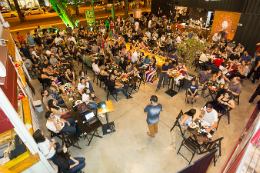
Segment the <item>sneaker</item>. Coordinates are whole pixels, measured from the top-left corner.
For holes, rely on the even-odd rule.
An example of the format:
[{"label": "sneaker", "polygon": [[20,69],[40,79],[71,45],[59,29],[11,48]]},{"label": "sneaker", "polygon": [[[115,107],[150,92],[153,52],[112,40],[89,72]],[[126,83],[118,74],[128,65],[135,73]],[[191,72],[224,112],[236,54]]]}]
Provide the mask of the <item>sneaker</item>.
[{"label": "sneaker", "polygon": [[254,101],[249,100],[249,103],[252,103]]},{"label": "sneaker", "polygon": [[156,92],[160,89],[157,88],[155,92]]},{"label": "sneaker", "polygon": [[189,100],[187,100],[187,104],[189,104]]},{"label": "sneaker", "polygon": [[127,100],[128,99],[134,98],[132,96],[128,96]]},{"label": "sneaker", "polygon": [[193,104],[193,101],[191,101],[191,104]]},{"label": "sneaker", "polygon": [[99,114],[101,115],[97,115],[103,118],[106,117],[102,114]]}]

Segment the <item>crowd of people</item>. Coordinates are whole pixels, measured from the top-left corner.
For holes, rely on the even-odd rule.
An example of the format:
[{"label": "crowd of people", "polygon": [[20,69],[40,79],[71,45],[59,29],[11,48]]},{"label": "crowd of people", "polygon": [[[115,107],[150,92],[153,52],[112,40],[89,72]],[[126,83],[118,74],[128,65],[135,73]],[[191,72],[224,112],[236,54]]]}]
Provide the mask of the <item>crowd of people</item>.
[{"label": "crowd of people", "polygon": [[[208,103],[203,108],[200,116],[207,120],[211,125],[210,131],[215,131],[218,124],[218,114],[225,111],[229,108],[234,109],[235,105],[234,99],[238,97],[242,91],[242,81],[249,77],[254,73],[252,82],[259,78],[260,68],[260,51],[257,51],[253,58],[250,56],[241,43],[236,43],[231,36],[222,31],[209,38],[200,33],[197,33],[172,29],[173,24],[170,19],[159,18],[149,13],[137,20],[130,16],[124,19],[118,16],[117,19],[100,20],[90,25],[85,26],[81,24],[77,27],[72,28],[67,25],[65,30],[61,29],[56,32],[52,29],[43,31],[39,26],[35,31],[35,34],[28,32],[26,38],[18,33],[17,34],[18,45],[25,66],[28,70],[32,78],[37,78],[42,83],[44,88],[41,94],[43,98],[43,103],[48,111],[44,114],[47,120],[46,127],[50,130],[56,133],[62,131],[64,132],[75,133],[80,137],[80,132],[60,95],[61,92],[59,86],[69,82],[82,97],[83,102],[89,105],[93,109],[97,109],[97,103],[91,99],[95,91],[86,69],[77,73],[73,65],[79,61],[85,63],[101,81],[105,83],[109,91],[114,94],[122,91],[127,99],[133,98],[126,90],[124,85],[120,80],[123,74],[128,74],[138,79],[150,83],[154,82],[155,73],[160,71],[158,84],[155,90],[158,91],[161,87],[162,83],[168,84],[169,77],[167,72],[177,70],[181,73],[179,76],[172,81],[181,86],[180,82],[185,76],[189,69],[185,65],[184,61],[186,57],[181,57],[177,50],[180,43],[188,39],[196,39],[200,40],[201,44],[207,43],[210,45],[207,50],[199,52],[198,60],[201,70],[196,77],[193,78],[188,86],[186,91],[187,103],[193,104],[200,97],[207,97],[209,94],[204,95],[210,84],[223,85],[218,91],[213,101]],[[85,166],[84,159],[75,159],[68,155],[66,149],[57,145],[54,141],[50,142],[47,138],[44,138],[42,131],[36,131],[34,137],[45,156],[63,169],[71,169],[73,173]],[[158,104],[158,97],[154,95],[150,98],[150,103],[143,111],[148,112],[147,121],[150,132],[146,133],[153,138],[158,130],[158,122],[160,111],[164,110],[161,104]],[[196,109],[191,109],[181,117],[180,123],[183,128],[187,128],[188,122],[192,121],[193,118],[196,113]],[[158,56],[165,59],[162,67],[158,70],[157,59]],[[110,66],[118,67],[110,72],[106,69]],[[145,56],[144,51],[151,53]],[[53,148],[57,148],[56,155]],[[65,163],[62,167],[60,163]]]}]

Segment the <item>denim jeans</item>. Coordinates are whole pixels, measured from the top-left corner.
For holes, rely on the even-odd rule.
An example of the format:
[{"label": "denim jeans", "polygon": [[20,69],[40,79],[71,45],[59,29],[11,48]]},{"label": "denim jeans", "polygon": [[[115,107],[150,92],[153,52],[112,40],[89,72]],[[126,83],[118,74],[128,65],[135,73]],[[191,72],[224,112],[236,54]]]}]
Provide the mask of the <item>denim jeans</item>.
[{"label": "denim jeans", "polygon": [[59,106],[65,108],[63,107],[67,107],[66,104],[65,104],[63,99],[61,98],[60,98],[56,101],[58,101]]},{"label": "denim jeans", "polygon": [[97,109],[97,102],[95,101],[91,102],[89,102],[88,105],[89,105],[91,109]]},{"label": "denim jeans", "polygon": [[[56,152],[51,159],[50,157],[50,160],[52,160],[54,164],[58,166],[57,161],[57,157]],[[60,145],[57,141],[55,144],[56,146],[55,150],[60,147]]]},{"label": "denim jeans", "polygon": [[61,131],[65,132],[69,132],[72,133],[76,132],[75,121],[74,122],[73,118],[69,118],[65,120],[67,121],[71,124],[70,125],[69,127],[67,123],[65,123],[65,125],[62,129]]},{"label": "denim jeans", "polygon": [[93,87],[90,81],[88,81],[90,92],[93,92]]},{"label": "denim jeans", "polygon": [[158,86],[157,84],[157,89],[160,89],[162,81],[163,81],[163,77],[166,85],[168,82],[168,80],[169,76],[165,73],[161,72],[159,79]]},{"label": "denim jeans", "polygon": [[126,88],[120,87],[122,88],[118,88],[113,91],[113,94],[115,94],[119,92],[120,91],[124,92],[123,93],[126,97],[127,99],[129,97],[125,89]]},{"label": "denim jeans", "polygon": [[[75,166],[72,168],[71,169],[72,173],[79,171],[85,167],[85,158],[81,157],[75,157],[74,159],[80,162],[79,163],[79,164]],[[73,165],[75,162],[74,161],[70,159],[70,165]]]}]

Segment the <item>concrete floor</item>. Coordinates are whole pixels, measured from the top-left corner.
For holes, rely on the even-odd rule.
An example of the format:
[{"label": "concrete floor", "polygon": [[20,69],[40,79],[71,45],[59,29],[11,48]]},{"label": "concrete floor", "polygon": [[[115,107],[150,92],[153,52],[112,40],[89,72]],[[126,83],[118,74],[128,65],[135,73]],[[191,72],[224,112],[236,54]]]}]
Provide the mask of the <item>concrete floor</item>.
[{"label": "concrete floor", "polygon": [[[155,91],[158,81],[157,79],[153,84],[148,83],[141,85],[140,89],[132,94],[133,98],[127,100],[122,93],[119,93],[117,102],[111,97],[115,111],[109,114],[109,121],[115,121],[116,132],[110,135],[106,135],[101,138],[94,138],[90,146],[86,146],[87,142],[81,139],[79,143],[82,148],[81,150],[71,147],[69,150],[72,156],[85,157],[86,161],[86,166],[83,170],[84,172],[99,173],[148,173],[146,172],[157,173],[163,172],[171,173],[179,171],[186,167],[188,163],[184,158],[176,154],[182,140],[179,130],[176,127],[171,133],[170,131],[180,110],[187,111],[191,108],[197,109],[197,114],[200,108],[210,99],[199,98],[196,103],[192,105],[185,103],[185,91],[181,90],[178,94],[172,97],[165,94],[166,88],[162,88],[156,94]],[[255,107],[257,98],[253,104],[249,104],[248,101],[257,86],[252,84],[249,80],[245,80],[243,86],[243,91],[240,98],[240,105],[236,105],[235,109],[231,111],[231,122],[228,126],[227,117],[222,118],[217,131],[214,135],[213,139],[224,137],[222,144],[222,155],[218,160],[216,166],[211,165],[208,172],[221,172],[221,171],[241,133]],[[164,111],[160,114],[159,131],[155,138],[151,138],[146,133],[148,129],[146,121],[146,115],[143,111],[145,107],[149,102],[150,96],[155,93],[159,98],[159,102],[163,105]],[[41,112],[38,116],[41,129],[45,132],[45,135],[49,138],[50,134],[45,125],[46,121]],[[103,89],[101,89],[95,84],[93,84],[96,96],[102,100],[106,100],[106,95]],[[32,83],[36,90],[35,100],[41,99],[40,92],[42,88],[38,80],[33,80]],[[186,156],[190,158],[192,155],[183,148],[182,153]],[[193,162],[202,157],[202,155],[195,155]],[[93,77],[92,72],[88,69],[88,76]],[[198,74],[192,69],[188,71],[193,74]],[[101,136],[103,131],[100,127],[98,131]],[[75,64],[77,71],[82,67]],[[103,124],[106,118],[100,118]]]}]

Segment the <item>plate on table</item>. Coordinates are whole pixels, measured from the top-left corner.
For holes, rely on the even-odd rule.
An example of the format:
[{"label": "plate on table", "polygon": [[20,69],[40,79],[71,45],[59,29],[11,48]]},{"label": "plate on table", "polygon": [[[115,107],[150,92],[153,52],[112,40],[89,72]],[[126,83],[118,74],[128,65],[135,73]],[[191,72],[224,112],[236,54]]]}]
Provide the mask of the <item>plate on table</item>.
[{"label": "plate on table", "polygon": [[194,122],[189,122],[188,125],[190,128],[194,129],[199,126]]},{"label": "plate on table", "polygon": [[209,123],[208,123],[204,121],[202,122],[201,123],[202,127],[206,128],[206,129],[210,127]]}]

